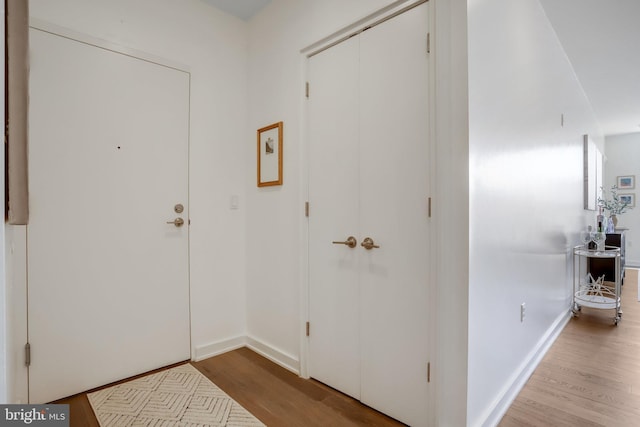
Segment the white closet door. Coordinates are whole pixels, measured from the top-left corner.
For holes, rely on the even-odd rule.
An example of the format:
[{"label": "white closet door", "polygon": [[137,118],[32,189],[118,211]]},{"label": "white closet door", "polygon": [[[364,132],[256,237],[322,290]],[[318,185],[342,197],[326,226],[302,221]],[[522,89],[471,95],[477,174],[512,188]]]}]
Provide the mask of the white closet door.
[{"label": "white closet door", "polygon": [[[29,337],[32,353],[29,381],[30,402],[46,402],[190,358],[188,260],[188,161],[189,77],[187,73],[37,30],[31,30],[30,115],[29,173],[31,218],[28,227],[28,283]],[[166,222],[182,217],[186,224],[180,228]],[[181,203],[185,210],[178,214],[173,207]]]},{"label": "white closet door", "polygon": [[361,237],[371,237],[380,248],[360,252],[361,309],[361,401],[414,427],[427,424],[428,390],[427,375],[429,324],[429,247],[430,235],[428,213],[429,167],[428,57],[426,46],[428,27],[428,4],[423,5],[364,32],[360,39],[360,219]]},{"label": "white closet door", "polygon": [[[428,4],[423,4],[309,59],[311,92],[309,102],[309,195],[311,206],[309,222],[309,260],[310,306],[309,371],[311,376],[359,399],[366,404],[412,426],[422,426],[428,423],[428,398],[427,365],[429,358],[429,277],[430,271],[428,202],[429,190],[428,56],[427,52]],[[359,242],[355,249],[331,243],[353,235]],[[365,238],[371,238],[378,247],[367,250],[361,244]]]},{"label": "white closet door", "polygon": [[359,236],[359,211],[358,188],[359,148],[358,99],[359,94],[358,71],[359,38],[354,38],[310,59],[311,96],[309,100],[309,184],[311,215],[309,226],[309,253],[310,307],[311,331],[309,369],[313,377],[355,398],[360,397],[359,287],[358,258],[359,246],[353,248],[331,242]]}]

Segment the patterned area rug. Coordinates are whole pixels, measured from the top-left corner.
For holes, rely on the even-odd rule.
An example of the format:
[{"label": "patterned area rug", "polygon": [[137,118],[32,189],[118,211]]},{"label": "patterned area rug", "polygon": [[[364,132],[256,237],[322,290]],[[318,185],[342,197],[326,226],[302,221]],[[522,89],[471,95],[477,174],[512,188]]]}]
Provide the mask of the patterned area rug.
[{"label": "patterned area rug", "polygon": [[171,369],[137,379],[89,394],[88,398],[101,427],[120,426],[226,426],[232,427],[265,426],[261,422],[226,394],[190,364],[186,364]]}]

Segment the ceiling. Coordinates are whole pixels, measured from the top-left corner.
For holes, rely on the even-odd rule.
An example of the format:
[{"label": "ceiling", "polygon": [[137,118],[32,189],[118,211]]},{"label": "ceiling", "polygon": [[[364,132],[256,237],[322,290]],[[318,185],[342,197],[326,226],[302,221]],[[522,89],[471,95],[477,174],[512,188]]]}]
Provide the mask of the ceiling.
[{"label": "ceiling", "polygon": [[640,21],[640,0],[539,0],[545,11],[560,40],[591,105],[605,135],[640,132]]},{"label": "ceiling", "polygon": [[[539,0],[557,34],[593,108],[595,114],[605,135],[640,132],[640,21],[640,0]],[[202,1],[247,21],[265,7],[272,0],[202,0]]]},{"label": "ceiling", "polygon": [[247,21],[250,19],[267,5],[272,0],[201,0],[204,2],[221,10],[237,17],[243,20]]}]

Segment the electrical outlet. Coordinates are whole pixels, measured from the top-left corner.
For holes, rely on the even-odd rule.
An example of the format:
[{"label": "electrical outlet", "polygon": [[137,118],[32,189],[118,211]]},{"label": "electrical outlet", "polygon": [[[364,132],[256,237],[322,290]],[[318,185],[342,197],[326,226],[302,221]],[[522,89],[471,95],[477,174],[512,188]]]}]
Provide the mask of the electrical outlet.
[{"label": "electrical outlet", "polygon": [[526,310],[526,304],[524,303],[522,303],[520,307],[520,321],[523,322],[525,318]]}]

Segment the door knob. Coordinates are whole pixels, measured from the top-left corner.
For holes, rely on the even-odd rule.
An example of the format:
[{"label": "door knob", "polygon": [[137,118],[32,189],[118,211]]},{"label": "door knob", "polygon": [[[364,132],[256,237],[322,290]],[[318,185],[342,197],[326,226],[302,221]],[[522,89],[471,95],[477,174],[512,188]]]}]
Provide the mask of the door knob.
[{"label": "door knob", "polygon": [[334,241],[331,243],[336,244],[342,244],[347,246],[350,248],[355,248],[357,244],[355,237],[351,236],[350,236],[345,240],[347,241]]},{"label": "door knob", "polygon": [[366,237],[361,244],[361,246],[365,248],[366,250],[370,250],[374,248],[378,248],[381,246],[375,245],[374,241],[370,237]]},{"label": "door knob", "polygon": [[181,218],[179,217],[172,221],[168,221],[167,224],[172,224],[176,226],[174,227],[180,227],[184,225],[184,220]]}]

